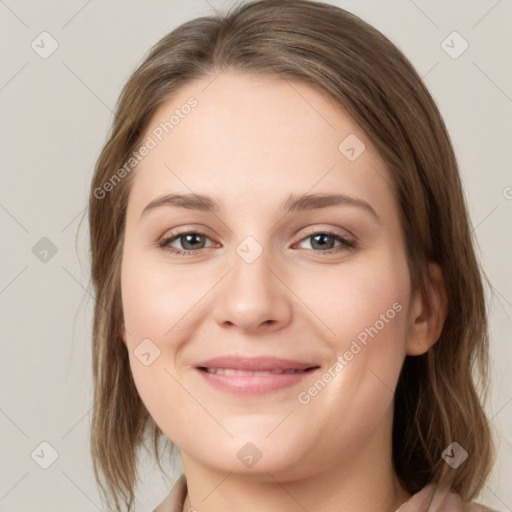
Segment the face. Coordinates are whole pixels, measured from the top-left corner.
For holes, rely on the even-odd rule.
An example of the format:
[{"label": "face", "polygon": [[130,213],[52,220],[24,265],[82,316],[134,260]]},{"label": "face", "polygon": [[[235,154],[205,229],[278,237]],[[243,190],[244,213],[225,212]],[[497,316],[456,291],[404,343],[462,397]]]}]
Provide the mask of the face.
[{"label": "face", "polygon": [[[407,349],[412,311],[410,283],[397,202],[390,185],[392,179],[372,144],[343,108],[317,90],[299,83],[226,71],[212,82],[210,77],[188,83],[154,115],[146,135],[156,143],[137,167],[128,202],[121,280],[126,342],[135,384],[149,412],[165,434],[179,446],[183,457],[215,470],[294,478],[353,461],[355,453],[381,449],[391,427],[393,393]],[[198,101],[193,108],[182,108],[192,96]],[[171,195],[187,195],[184,199],[162,197]],[[165,124],[174,115],[172,130]],[[308,464],[296,464],[307,456]]]}]

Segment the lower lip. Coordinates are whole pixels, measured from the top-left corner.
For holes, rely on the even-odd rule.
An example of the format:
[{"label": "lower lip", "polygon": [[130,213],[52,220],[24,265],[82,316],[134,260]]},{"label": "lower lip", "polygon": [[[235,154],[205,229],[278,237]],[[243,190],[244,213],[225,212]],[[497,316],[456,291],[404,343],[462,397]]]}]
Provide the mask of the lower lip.
[{"label": "lower lip", "polygon": [[271,392],[290,387],[295,386],[308,376],[311,376],[317,369],[297,373],[285,374],[275,374],[253,375],[246,376],[240,375],[230,375],[210,373],[204,370],[196,369],[209,384],[218,389],[226,392],[245,395],[258,395]]}]

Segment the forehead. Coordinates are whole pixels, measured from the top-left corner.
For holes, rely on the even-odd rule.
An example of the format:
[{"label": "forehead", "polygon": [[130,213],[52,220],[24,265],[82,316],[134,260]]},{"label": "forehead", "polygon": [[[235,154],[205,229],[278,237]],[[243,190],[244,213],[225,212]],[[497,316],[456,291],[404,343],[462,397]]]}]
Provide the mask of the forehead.
[{"label": "forehead", "polygon": [[375,148],[347,111],[333,99],[309,85],[276,77],[223,71],[219,76],[206,76],[186,84],[158,109],[148,125],[145,141],[151,139],[154,146],[142,160],[135,171],[133,190],[141,201],[147,201],[164,192],[179,191],[185,193],[201,192],[216,196],[235,195],[228,192],[250,192],[253,197],[260,195],[268,201],[274,191],[281,196],[284,189],[292,193],[319,192],[339,192],[362,196],[368,201],[382,201],[382,193],[390,195],[389,175]]}]

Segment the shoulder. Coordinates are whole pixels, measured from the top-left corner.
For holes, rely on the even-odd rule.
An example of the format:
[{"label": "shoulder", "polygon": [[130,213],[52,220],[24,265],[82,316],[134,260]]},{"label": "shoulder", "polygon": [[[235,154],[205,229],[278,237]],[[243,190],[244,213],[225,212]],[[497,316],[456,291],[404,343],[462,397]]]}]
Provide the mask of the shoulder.
[{"label": "shoulder", "polygon": [[474,501],[466,504],[463,503],[459,494],[449,491],[444,491],[438,490],[434,492],[434,486],[428,485],[413,496],[395,512],[423,512],[428,509],[438,512],[498,512]]},{"label": "shoulder", "polygon": [[184,473],[178,479],[172,488],[170,492],[166,497],[152,512],[181,512],[185,499],[187,491],[186,481]]},{"label": "shoulder", "polygon": [[499,512],[486,506],[473,501],[463,509],[463,512]]}]

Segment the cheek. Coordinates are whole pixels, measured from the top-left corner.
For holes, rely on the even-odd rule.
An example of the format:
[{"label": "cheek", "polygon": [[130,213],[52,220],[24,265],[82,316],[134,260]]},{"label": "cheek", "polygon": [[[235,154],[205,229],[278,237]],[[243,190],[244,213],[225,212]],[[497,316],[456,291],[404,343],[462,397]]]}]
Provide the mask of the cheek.
[{"label": "cheek", "polygon": [[128,257],[123,263],[121,278],[122,301],[125,325],[128,332],[128,338],[129,346],[134,346],[144,338],[160,340],[173,338],[175,331],[180,329],[180,321],[184,320],[193,307],[204,293],[203,286],[198,285],[201,281],[189,271],[171,271],[159,265],[150,266],[143,263],[142,258]]},{"label": "cheek", "polygon": [[[131,370],[138,393],[154,420],[168,436],[179,438],[182,427],[196,422],[204,413],[180,384],[182,377],[177,368],[180,350],[193,335],[201,308],[201,299],[215,283],[210,276],[197,270],[180,268],[172,271],[162,263],[145,261],[142,255],[134,251],[126,251],[121,270],[121,290],[127,345]],[[176,411],[180,411],[180,422],[176,421]]]},{"label": "cheek", "polygon": [[338,354],[344,353],[355,339],[361,345],[370,348],[370,340],[377,339],[382,341],[372,344],[371,350],[382,351],[380,347],[390,349],[390,344],[398,345],[400,351],[405,349],[405,337],[407,325],[407,312],[409,297],[409,278],[406,262],[401,260],[400,256],[389,253],[377,258],[362,259],[353,265],[334,267],[321,272],[312,272],[310,276],[304,273],[298,279],[295,286],[297,293],[315,314],[318,319],[324,326],[325,337]]},{"label": "cheek", "polygon": [[408,328],[409,274],[405,259],[395,253],[383,253],[381,257],[363,261],[345,271],[341,268],[331,274],[318,275],[315,288],[305,283],[302,292],[307,302],[326,326],[324,339],[329,345],[332,356],[333,364],[330,368],[332,375],[331,396],[344,402],[348,395],[360,397],[359,406],[371,409],[380,399],[390,399],[395,387],[405,355]]},{"label": "cheek", "polygon": [[[134,382],[141,399],[155,422],[170,438],[179,437],[179,425],[186,425],[198,416],[198,411],[193,411],[190,405],[190,398],[179,384],[179,377],[176,373],[174,363],[179,346],[178,342],[171,341],[180,339],[179,332],[182,326],[180,321],[190,308],[190,304],[193,298],[187,293],[187,287],[181,282],[171,281],[162,273],[147,272],[139,266],[133,265],[127,260],[121,276],[123,309],[126,332],[126,343],[129,353],[129,362]],[[180,411],[180,422],[176,421],[176,411]]]},{"label": "cheek", "polygon": [[[326,451],[336,449],[344,451],[360,446],[361,440],[367,438],[382,419],[390,407],[405,355],[409,282],[407,267],[403,267],[398,258],[381,258],[375,266],[365,263],[349,272],[323,276],[317,282],[328,293],[313,292],[309,289],[308,304],[316,311],[331,331],[323,338],[329,345],[333,363],[315,380],[308,382],[302,389],[302,394],[298,397],[306,422],[308,417],[314,417],[324,430],[320,443]],[[329,443],[336,443],[337,448],[329,447]],[[304,293],[308,289],[305,284]]]}]

